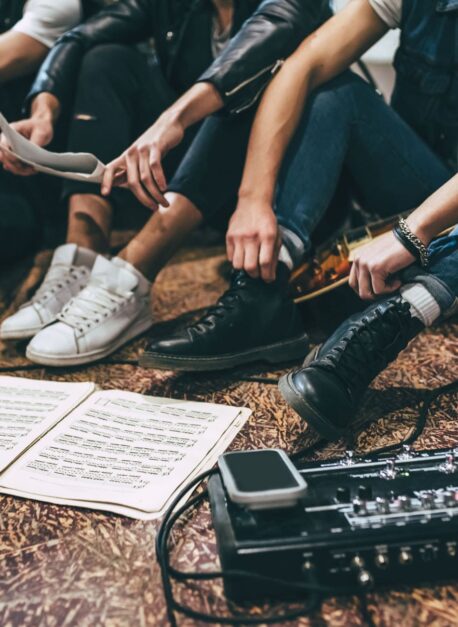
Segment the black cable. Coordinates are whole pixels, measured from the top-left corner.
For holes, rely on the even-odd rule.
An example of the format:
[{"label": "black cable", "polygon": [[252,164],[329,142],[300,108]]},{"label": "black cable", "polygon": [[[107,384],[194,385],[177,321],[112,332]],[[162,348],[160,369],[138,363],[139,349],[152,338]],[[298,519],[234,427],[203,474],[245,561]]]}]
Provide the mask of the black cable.
[{"label": "black cable", "polygon": [[377,456],[384,455],[388,453],[393,452],[399,449],[403,446],[412,445],[417,441],[422,434],[425,428],[429,412],[433,403],[441,396],[448,393],[458,392],[458,380],[455,381],[440,387],[431,390],[423,402],[419,411],[415,426],[411,434],[401,442],[379,448],[372,451],[369,455]]},{"label": "black cable", "polygon": [[[174,525],[183,514],[197,506],[207,495],[207,489],[194,496],[191,500],[174,512],[172,511],[176,505],[198,481],[216,473],[216,468],[195,479],[190,485],[183,489],[170,506],[159,529],[156,541],[156,552],[160,566],[169,620],[172,626],[175,627],[176,623],[174,612],[182,613],[191,618],[205,622],[235,625],[248,625],[269,624],[294,620],[299,617],[314,610],[318,607],[320,599],[316,592],[320,591],[331,592],[330,588],[297,582],[288,582],[276,578],[240,570],[215,571],[204,573],[178,571],[170,565],[167,543]],[[297,610],[269,617],[242,616],[234,618],[212,615],[196,611],[176,601],[173,594],[171,578],[181,581],[188,579],[200,580],[225,579],[237,579],[244,578],[268,583],[303,592],[313,592],[308,603]]]}]

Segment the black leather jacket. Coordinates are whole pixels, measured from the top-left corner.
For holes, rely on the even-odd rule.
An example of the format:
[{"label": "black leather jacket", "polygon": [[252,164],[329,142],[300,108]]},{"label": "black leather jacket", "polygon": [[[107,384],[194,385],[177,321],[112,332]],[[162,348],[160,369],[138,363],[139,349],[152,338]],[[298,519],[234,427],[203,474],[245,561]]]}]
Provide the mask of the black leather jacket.
[{"label": "black leather jacket", "polygon": [[235,15],[231,42],[216,60],[202,54],[202,50],[210,49],[211,22],[213,11],[211,0],[121,0],[114,5],[99,12],[84,23],[63,36],[55,45],[41,68],[28,99],[44,91],[53,93],[63,104],[72,96],[76,77],[84,54],[97,45],[108,43],[135,44],[154,37],[157,55],[165,77],[179,94],[198,80],[211,82],[221,94],[228,112],[237,113],[253,104],[283,60],[290,55],[302,40],[331,15],[327,0],[235,0]]}]

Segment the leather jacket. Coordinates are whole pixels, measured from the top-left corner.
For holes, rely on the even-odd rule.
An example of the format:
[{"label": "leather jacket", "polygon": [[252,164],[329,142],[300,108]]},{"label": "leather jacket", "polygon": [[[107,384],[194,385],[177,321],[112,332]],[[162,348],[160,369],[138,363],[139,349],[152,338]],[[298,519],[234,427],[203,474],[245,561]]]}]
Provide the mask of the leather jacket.
[{"label": "leather jacket", "polygon": [[168,82],[180,94],[197,81],[207,81],[213,84],[222,96],[227,112],[235,114],[251,106],[256,100],[284,59],[292,53],[302,40],[332,14],[327,0],[235,0],[235,12],[231,42],[213,63],[211,55],[204,63],[201,50],[210,41],[213,10],[211,0],[122,0],[101,11],[63,36],[54,46],[40,70],[27,100],[44,91],[52,93],[64,104],[71,99],[83,56],[89,50],[98,45],[110,43],[136,44],[154,37],[155,48],[159,63]]}]

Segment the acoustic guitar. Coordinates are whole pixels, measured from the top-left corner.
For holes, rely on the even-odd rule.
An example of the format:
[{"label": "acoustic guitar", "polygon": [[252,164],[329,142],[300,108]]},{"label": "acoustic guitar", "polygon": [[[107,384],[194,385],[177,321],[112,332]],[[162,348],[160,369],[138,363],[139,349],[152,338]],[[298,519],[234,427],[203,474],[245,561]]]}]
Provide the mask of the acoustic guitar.
[{"label": "acoustic guitar", "polygon": [[302,303],[314,300],[343,285],[348,282],[352,262],[354,253],[357,249],[389,231],[394,227],[400,217],[406,217],[410,212],[403,214],[397,215],[347,231],[337,238],[333,238],[317,248],[314,256],[295,271],[291,278],[290,286],[296,303]]}]

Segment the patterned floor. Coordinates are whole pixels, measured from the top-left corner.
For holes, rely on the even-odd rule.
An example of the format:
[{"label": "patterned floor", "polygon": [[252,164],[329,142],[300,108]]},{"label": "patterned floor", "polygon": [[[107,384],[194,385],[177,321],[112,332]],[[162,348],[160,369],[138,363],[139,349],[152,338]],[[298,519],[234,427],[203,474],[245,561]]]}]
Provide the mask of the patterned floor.
[{"label": "patterned floor", "polygon": [[[167,625],[158,567],[154,552],[155,524],[8,497],[0,497],[0,624],[4,626],[123,626]],[[65,381],[93,380],[104,388],[120,388],[141,393],[246,405],[253,409],[253,416],[233,445],[237,449],[276,446],[292,451],[313,441],[316,436],[283,403],[275,386],[240,381],[247,376],[274,374],[251,368],[223,374],[191,376],[139,369],[130,365],[97,365],[73,370],[35,370],[27,376]],[[450,322],[419,336],[390,368],[375,381],[361,410],[361,420],[371,422],[357,437],[357,447],[362,452],[404,437],[415,422],[417,408],[427,389],[447,383],[458,377],[458,324]],[[222,250],[214,249],[187,251],[163,272],[155,288],[154,308],[159,332],[169,330],[175,316],[198,310],[212,302],[225,286]],[[412,627],[422,625],[437,627],[458,625],[458,588],[458,584],[430,588],[389,590],[368,595],[368,610],[375,625]],[[215,563],[215,547],[208,510],[204,507],[191,521],[185,535],[175,536],[175,556],[181,568],[205,568]],[[33,261],[8,270],[0,280],[0,310],[4,314],[25,300],[39,280],[49,260],[49,253],[43,253]],[[417,446],[423,448],[458,444],[458,399],[447,396],[437,403],[423,435]],[[358,598],[325,600],[320,612],[297,621],[293,625],[343,627],[365,625]],[[178,597],[196,609],[227,611],[220,585],[212,584],[204,596],[198,587],[177,590]],[[0,346],[0,366],[25,365],[23,344]],[[144,339],[122,350],[116,358],[133,358],[140,352]],[[328,446],[319,456],[326,457],[342,453],[344,444],[340,442]],[[200,625],[196,622],[180,618],[179,625]]]}]

